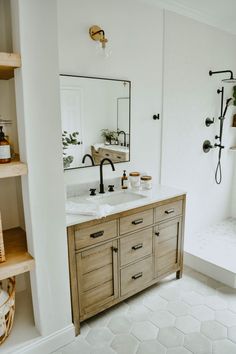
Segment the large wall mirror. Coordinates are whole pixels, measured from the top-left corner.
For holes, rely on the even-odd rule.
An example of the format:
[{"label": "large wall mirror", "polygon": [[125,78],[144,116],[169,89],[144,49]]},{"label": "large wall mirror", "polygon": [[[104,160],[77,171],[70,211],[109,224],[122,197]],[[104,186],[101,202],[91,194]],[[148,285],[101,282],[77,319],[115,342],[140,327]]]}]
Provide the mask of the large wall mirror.
[{"label": "large wall mirror", "polygon": [[[122,80],[99,78],[66,75],[62,74],[60,78],[61,111],[62,127],[63,157],[64,169],[71,169],[99,165],[102,159],[107,158],[111,159],[113,163],[130,161],[130,101],[131,85],[130,81]],[[88,153],[91,157],[85,156]]]}]

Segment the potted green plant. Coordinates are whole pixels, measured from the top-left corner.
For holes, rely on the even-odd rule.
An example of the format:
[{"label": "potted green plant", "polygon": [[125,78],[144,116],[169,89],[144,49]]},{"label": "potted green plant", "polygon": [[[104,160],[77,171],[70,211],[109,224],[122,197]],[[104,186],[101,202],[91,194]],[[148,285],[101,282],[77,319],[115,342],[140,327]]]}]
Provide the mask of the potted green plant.
[{"label": "potted green plant", "polygon": [[117,142],[118,136],[117,131],[115,131],[107,129],[102,129],[101,132],[102,132],[101,135],[104,139],[105,144],[108,145],[117,144]]}]

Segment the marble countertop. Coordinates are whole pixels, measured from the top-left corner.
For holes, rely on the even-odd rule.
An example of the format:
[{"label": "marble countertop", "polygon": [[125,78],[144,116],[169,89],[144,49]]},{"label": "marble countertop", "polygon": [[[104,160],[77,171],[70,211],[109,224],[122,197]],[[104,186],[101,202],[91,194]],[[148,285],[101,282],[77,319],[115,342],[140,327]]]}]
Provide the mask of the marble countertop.
[{"label": "marble countertop", "polygon": [[[122,193],[133,193],[141,195],[145,197],[137,200],[121,204],[115,205],[110,212],[105,215],[113,215],[118,213],[136,208],[161,201],[172,198],[187,194],[186,191],[181,190],[174,188],[162,185],[156,185],[150,190],[144,190],[134,191],[130,189],[126,190],[119,191]],[[90,216],[86,215],[66,214],[66,223],[67,227],[82,223],[100,218],[101,217]],[[79,202],[81,198],[89,197],[88,194],[80,197],[76,197],[68,198],[68,201]],[[107,192],[104,196],[112,194]]]}]

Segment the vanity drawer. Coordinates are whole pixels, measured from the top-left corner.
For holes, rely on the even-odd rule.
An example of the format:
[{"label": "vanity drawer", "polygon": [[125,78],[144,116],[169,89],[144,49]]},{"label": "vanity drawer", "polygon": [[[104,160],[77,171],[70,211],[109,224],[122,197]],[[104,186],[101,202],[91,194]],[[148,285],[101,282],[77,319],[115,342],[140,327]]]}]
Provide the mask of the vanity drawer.
[{"label": "vanity drawer", "polygon": [[117,220],[113,220],[108,222],[98,224],[94,226],[83,228],[85,229],[80,229],[75,227],[75,249],[79,249],[90,246],[109,239],[116,237],[118,232],[117,231]]},{"label": "vanity drawer", "polygon": [[121,296],[123,296],[127,294],[136,290],[137,291],[141,289],[148,283],[152,281],[153,277],[153,267],[152,256],[129,266],[121,270]]},{"label": "vanity drawer", "polygon": [[151,255],[152,253],[152,228],[146,230],[140,231],[134,234],[124,237],[120,239],[120,260],[121,266],[127,265],[127,264],[137,260],[145,256]]},{"label": "vanity drawer", "polygon": [[162,205],[156,208],[155,209],[155,221],[158,222],[166,220],[182,214],[183,201],[182,200],[178,200],[180,201],[177,201]]},{"label": "vanity drawer", "polygon": [[135,231],[142,228],[153,224],[153,208],[142,212],[136,213],[132,215],[120,218],[120,233],[121,235],[132,231]]}]

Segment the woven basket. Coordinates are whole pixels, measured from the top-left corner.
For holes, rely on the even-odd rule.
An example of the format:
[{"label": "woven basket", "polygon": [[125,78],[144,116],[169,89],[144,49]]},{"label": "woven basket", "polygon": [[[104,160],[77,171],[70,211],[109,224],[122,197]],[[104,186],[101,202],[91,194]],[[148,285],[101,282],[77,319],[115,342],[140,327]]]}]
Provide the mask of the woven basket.
[{"label": "woven basket", "polygon": [[1,212],[0,215],[0,263],[4,262],[5,260],[6,262],[5,251],[4,246],[3,233],[2,229],[1,216]]},{"label": "woven basket", "polygon": [[6,298],[5,302],[1,301],[0,306],[0,344],[1,344],[6,340],[10,333],[13,325],[14,316],[15,312],[15,277],[14,277],[6,279],[2,282],[0,282],[0,299]]}]

